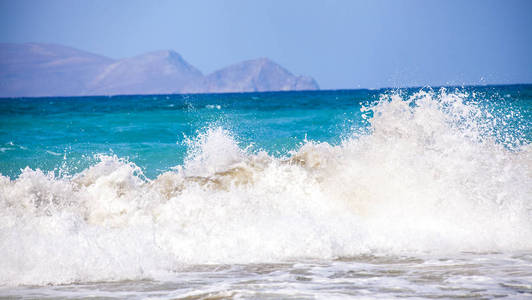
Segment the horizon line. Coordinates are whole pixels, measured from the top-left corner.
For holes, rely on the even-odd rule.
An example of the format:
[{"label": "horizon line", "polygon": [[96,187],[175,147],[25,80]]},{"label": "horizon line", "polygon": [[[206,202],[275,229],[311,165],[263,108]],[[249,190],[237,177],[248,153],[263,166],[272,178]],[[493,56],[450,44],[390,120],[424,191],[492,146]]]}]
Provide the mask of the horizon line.
[{"label": "horizon line", "polygon": [[509,86],[525,86],[529,85],[532,86],[532,82],[528,83],[518,83],[498,84],[500,83],[477,85],[473,84],[455,85],[440,85],[432,86],[428,85],[420,86],[391,87],[369,88],[352,88],[330,89],[306,90],[294,90],[264,91],[242,92],[229,92],[207,93],[182,93],[160,94],[124,94],[102,95],[91,95],[71,96],[67,95],[55,96],[35,96],[13,97],[0,97],[0,100],[17,99],[35,99],[58,98],[109,98],[120,97],[143,96],[147,97],[152,96],[190,96],[213,95],[233,95],[256,94],[292,93],[315,93],[326,92],[359,91],[365,90],[368,91],[393,90],[424,89],[461,88],[484,87],[482,88]]}]

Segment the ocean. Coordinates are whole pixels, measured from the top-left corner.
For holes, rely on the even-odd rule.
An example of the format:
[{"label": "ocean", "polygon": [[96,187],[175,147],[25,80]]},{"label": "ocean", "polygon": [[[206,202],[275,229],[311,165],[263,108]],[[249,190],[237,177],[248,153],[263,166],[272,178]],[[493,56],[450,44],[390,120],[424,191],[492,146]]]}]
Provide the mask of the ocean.
[{"label": "ocean", "polygon": [[0,297],[19,298],[224,299],[444,298],[532,298],[532,85],[462,87],[186,95],[141,95],[102,97],[59,97],[0,99]]}]

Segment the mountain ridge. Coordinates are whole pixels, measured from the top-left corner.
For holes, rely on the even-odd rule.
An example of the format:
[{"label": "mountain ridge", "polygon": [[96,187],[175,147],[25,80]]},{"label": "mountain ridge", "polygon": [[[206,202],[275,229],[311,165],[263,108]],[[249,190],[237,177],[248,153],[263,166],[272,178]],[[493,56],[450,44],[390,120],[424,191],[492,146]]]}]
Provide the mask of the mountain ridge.
[{"label": "mountain ridge", "polygon": [[295,76],[286,69],[267,58],[261,58],[243,61],[223,68],[205,76],[204,83],[204,88],[212,93],[235,92],[251,92],[274,91],[281,91],[298,90],[313,89],[308,87],[313,87],[318,90],[318,86],[313,78],[302,76]]},{"label": "mountain ridge", "polygon": [[37,43],[15,44],[0,43],[0,97],[80,96],[143,94],[202,93],[219,93],[306,90],[316,90],[320,88],[314,78],[307,76],[297,76],[266,57],[239,62],[205,75],[199,70],[185,60],[180,54],[173,50],[160,50],[143,53],[133,57],[115,60],[107,57],[62,45]]}]

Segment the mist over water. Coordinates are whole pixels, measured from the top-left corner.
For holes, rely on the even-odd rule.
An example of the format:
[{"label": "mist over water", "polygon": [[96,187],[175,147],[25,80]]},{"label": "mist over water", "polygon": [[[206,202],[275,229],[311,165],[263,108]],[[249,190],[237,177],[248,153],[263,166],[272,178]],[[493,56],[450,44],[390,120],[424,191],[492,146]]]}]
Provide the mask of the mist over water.
[{"label": "mist over water", "polygon": [[[435,295],[449,295],[442,286],[464,287],[455,297],[480,288],[478,296],[531,293],[530,254],[532,250],[532,207],[531,86],[508,87],[254,94],[236,95],[204,95],[199,98],[127,99],[58,99],[1,100],[2,113],[11,117],[2,121],[0,163],[0,285],[12,288],[11,293],[26,292],[14,286],[152,280],[156,284],[173,281],[173,291],[180,290],[178,277],[191,278],[200,273],[245,280],[268,281],[256,267],[301,293],[314,293],[320,284],[340,279],[351,284],[321,295],[350,294],[356,285],[369,289],[369,295]],[[208,278],[196,288],[215,295],[254,297],[269,290],[237,284],[217,289]],[[420,282],[427,276],[434,276],[433,290],[422,290]],[[355,281],[362,272],[383,282]],[[309,285],[301,286],[292,274],[309,280]],[[392,283],[406,291],[388,291],[384,288]],[[23,121],[34,118],[40,121],[29,128]],[[71,145],[61,151],[46,143]],[[13,136],[22,132],[35,134],[32,142],[32,137]],[[179,294],[197,295],[185,288]],[[273,288],[283,296],[292,292]],[[114,149],[95,152],[110,144]],[[96,289],[106,291],[105,283]],[[469,276],[477,276],[475,285]]]}]

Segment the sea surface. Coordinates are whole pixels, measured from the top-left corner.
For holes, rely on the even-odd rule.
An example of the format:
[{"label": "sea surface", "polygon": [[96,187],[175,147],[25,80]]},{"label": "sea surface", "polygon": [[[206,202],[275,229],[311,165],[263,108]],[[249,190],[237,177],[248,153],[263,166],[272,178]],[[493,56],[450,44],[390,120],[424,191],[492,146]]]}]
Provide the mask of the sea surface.
[{"label": "sea surface", "polygon": [[532,85],[495,86],[227,94],[36,98],[0,99],[0,298],[80,298],[89,297],[134,299],[262,299],[423,298],[532,299]]}]

